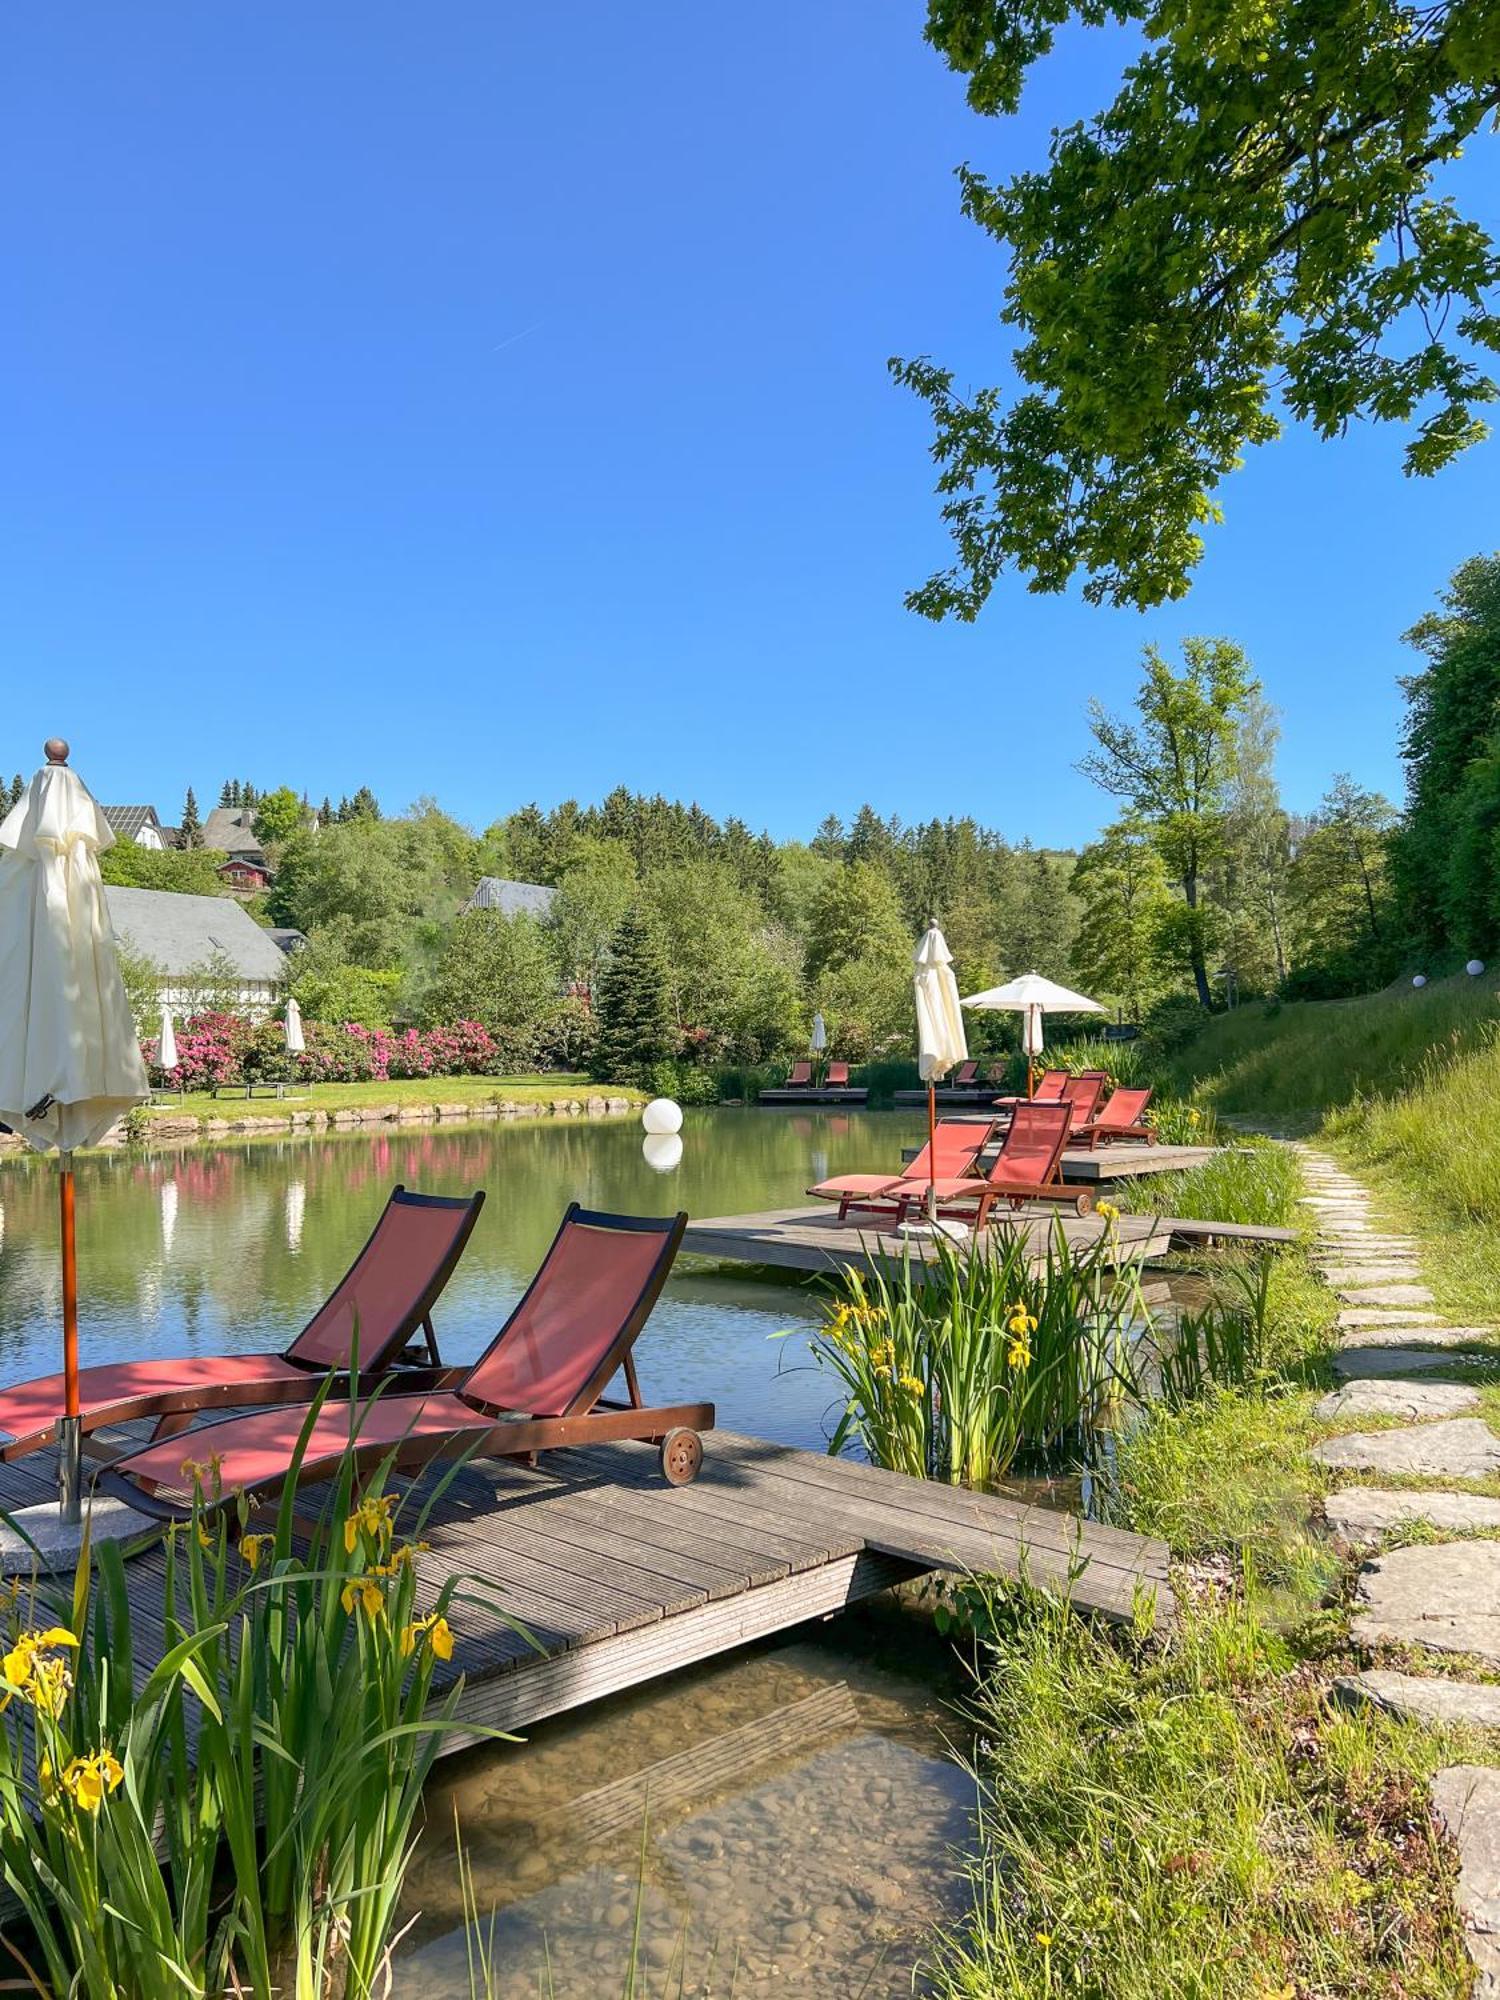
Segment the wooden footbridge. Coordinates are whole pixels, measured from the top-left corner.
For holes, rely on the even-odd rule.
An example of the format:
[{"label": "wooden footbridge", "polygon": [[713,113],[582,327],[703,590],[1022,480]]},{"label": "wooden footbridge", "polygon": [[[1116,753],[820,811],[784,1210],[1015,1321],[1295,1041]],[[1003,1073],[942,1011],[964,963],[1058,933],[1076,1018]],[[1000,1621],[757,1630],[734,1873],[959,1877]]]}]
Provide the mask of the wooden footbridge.
[{"label": "wooden footbridge", "polygon": [[[1143,1604],[1160,1624],[1173,1615],[1164,1544],[1021,1502],[909,1479],[869,1466],[718,1430],[707,1435],[703,1474],[688,1488],[670,1489],[661,1478],[654,1449],[635,1443],[554,1452],[534,1468],[511,1461],[473,1461],[450,1483],[424,1532],[431,1548],[417,1560],[424,1591],[433,1595],[450,1575],[471,1580],[450,1616],[461,1641],[448,1676],[464,1675],[458,1718],[476,1730],[514,1729],[842,1608],[866,1596],[934,1571],[1022,1576],[1069,1593],[1076,1607],[1118,1622],[1134,1618]],[[163,1551],[158,1543],[128,1560],[136,1632],[162,1641]],[[12,1509],[46,1499],[53,1489],[50,1456],[42,1454],[0,1469],[0,1507]],[[478,1738],[453,1735],[443,1745],[449,1751]]]}]

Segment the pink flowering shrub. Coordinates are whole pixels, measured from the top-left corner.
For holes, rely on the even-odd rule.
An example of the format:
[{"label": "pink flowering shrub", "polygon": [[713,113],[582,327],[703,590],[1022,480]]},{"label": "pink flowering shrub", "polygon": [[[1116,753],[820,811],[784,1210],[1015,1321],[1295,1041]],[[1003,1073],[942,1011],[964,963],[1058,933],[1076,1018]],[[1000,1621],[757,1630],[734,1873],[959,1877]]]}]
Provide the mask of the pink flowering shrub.
[{"label": "pink flowering shrub", "polygon": [[162,1071],[157,1063],[158,1043],[155,1037],[141,1042],[153,1085],[197,1091],[242,1079],[244,1061],[255,1035],[251,1024],[238,1016],[218,1011],[192,1016],[174,1026],[178,1063],[174,1071]]},{"label": "pink flowering shrub", "polygon": [[176,1026],[178,1068],[164,1073],[157,1064],[157,1039],[144,1039],[141,1045],[154,1083],[193,1091],[260,1078],[285,1078],[306,1082],[378,1082],[449,1076],[498,1075],[534,1066],[549,1053],[536,1047],[536,1037],[518,1029],[496,1034],[473,1020],[423,1029],[370,1028],[352,1021],[335,1024],[304,1021],[305,1051],[294,1057],[285,1053],[281,1021],[273,1019],[254,1025],[234,1015],[215,1013],[192,1016]]}]

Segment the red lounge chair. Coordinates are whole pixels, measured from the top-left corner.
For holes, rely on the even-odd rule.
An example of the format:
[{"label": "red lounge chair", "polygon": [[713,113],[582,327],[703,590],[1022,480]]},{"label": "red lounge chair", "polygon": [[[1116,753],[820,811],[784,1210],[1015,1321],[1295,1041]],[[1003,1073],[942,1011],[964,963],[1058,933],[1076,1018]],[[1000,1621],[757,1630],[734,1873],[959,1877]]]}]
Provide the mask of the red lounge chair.
[{"label": "red lounge chair", "polygon": [[1090,1122],[1074,1131],[1069,1143],[1093,1150],[1100,1143],[1125,1140],[1155,1144],[1158,1136],[1152,1127],[1143,1122],[1143,1115],[1153,1093],[1150,1088],[1117,1088]]},{"label": "red lounge chair", "polygon": [[825,1087],[845,1089],[850,1087],[850,1068],[847,1061],[829,1061],[825,1077]]},{"label": "red lounge chair", "polygon": [[[275,1409],[219,1421],[120,1457],[96,1476],[96,1487],[160,1518],[179,1518],[190,1511],[192,1494],[185,1458],[216,1463],[220,1499],[248,1493],[260,1504],[273,1502],[293,1474],[300,1485],[335,1475],[351,1453],[358,1474],[393,1461],[396,1472],[415,1471],[435,1459],[460,1456],[527,1457],[551,1448],[636,1438],[659,1445],[665,1478],[679,1486],[695,1477],[703,1459],[700,1432],[714,1427],[713,1404],[643,1407],[632,1352],[671,1268],[688,1217],[642,1218],[585,1211],[575,1202],[568,1207],[549,1252],[521,1300],[482,1356],[442,1388],[421,1394],[379,1393],[361,1405],[330,1402],[310,1416]],[[629,1401],[605,1403],[602,1393],[622,1367]]]},{"label": "red lounge chair", "polygon": [[[1038,1082],[1033,1096],[1029,1098],[1023,1095],[1008,1095],[994,1100],[997,1106],[1009,1106],[1029,1102],[1056,1102],[1061,1100],[1065,1087],[1071,1080],[1069,1072],[1061,1069],[1047,1069]],[[995,1065],[995,1075],[997,1079],[1003,1075],[1003,1066]]]},{"label": "red lounge chair", "polygon": [[808,1061],[804,1060],[793,1063],[783,1089],[806,1088],[812,1086],[812,1064]]},{"label": "red lounge chair", "polygon": [[[1060,1160],[1069,1141],[1070,1111],[1065,1102],[1041,1103],[1019,1103],[994,1164],[983,1178],[938,1180],[935,1191],[940,1214],[960,1209],[977,1230],[985,1226],[993,1203],[1003,1200],[1016,1210],[1025,1202],[1040,1200],[1069,1204],[1081,1215],[1091,1212],[1096,1202],[1093,1190],[1064,1184],[1059,1175]],[[927,1191],[913,1189],[908,1202],[917,1205]],[[977,1213],[968,1214],[969,1203],[977,1203]]]},{"label": "red lounge chair", "polygon": [[954,1072],[947,1086],[951,1088],[966,1089],[976,1085],[978,1079],[979,1063],[971,1059],[961,1063]]},{"label": "red lounge chair", "polygon": [[[329,1378],[345,1376],[353,1363],[356,1329],[361,1378],[375,1378],[393,1365],[409,1342],[421,1333],[431,1369],[412,1378],[441,1383],[441,1362],[430,1316],[466,1245],[485,1198],[481,1191],[466,1199],[422,1195],[397,1185],[366,1244],[337,1288],[285,1352],[136,1360],[87,1368],[80,1375],[83,1432],[141,1417],[157,1417],[159,1435],[177,1431],[196,1413],[238,1405],[311,1402]],[[18,1459],[52,1441],[64,1404],[63,1377],[55,1374],[0,1391],[1,1462]]]},{"label": "red lounge chair", "polygon": [[993,1125],[940,1119],[935,1127],[935,1151],[929,1166],[929,1146],[925,1146],[898,1176],[871,1174],[838,1175],[806,1190],[816,1198],[839,1202],[838,1221],[844,1220],[851,1208],[866,1210],[896,1210],[899,1219],[909,1200],[919,1199],[934,1167],[939,1180],[955,1178],[970,1170],[992,1134]]},{"label": "red lounge chair", "polygon": [[1109,1082],[1107,1071],[1085,1071],[1068,1078],[1061,1089],[1060,1100],[1071,1107],[1071,1132],[1076,1133],[1093,1119],[1100,1098]]}]

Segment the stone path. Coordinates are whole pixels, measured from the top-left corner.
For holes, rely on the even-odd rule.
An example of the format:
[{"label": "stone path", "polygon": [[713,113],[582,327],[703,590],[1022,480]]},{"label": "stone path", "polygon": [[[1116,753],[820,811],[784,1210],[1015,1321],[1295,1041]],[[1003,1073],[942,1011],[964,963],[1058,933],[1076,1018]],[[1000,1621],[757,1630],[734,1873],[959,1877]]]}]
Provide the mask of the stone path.
[{"label": "stone path", "polygon": [[[1423,1379],[1478,1350],[1476,1358],[1500,1359],[1494,1328],[1450,1325],[1422,1277],[1420,1248],[1412,1238],[1382,1228],[1360,1183],[1325,1155],[1297,1146],[1317,1229],[1312,1261],[1338,1297],[1339,1346],[1332,1369],[1342,1386],[1321,1400],[1315,1415],[1330,1426],[1390,1419],[1389,1427],[1337,1432],[1314,1447],[1313,1457],[1332,1469],[1395,1474],[1404,1481],[1485,1480],[1500,1474],[1500,1439],[1474,1411],[1481,1399],[1473,1386]],[[1500,1539],[1452,1539],[1439,1543],[1414,1543],[1371,1556],[1358,1578],[1351,1636],[1364,1647],[1399,1644],[1457,1657],[1452,1675],[1367,1670],[1338,1682],[1339,1695],[1416,1720],[1500,1731],[1500,1686],[1463,1677],[1465,1660],[1500,1671]],[[1474,1991],[1500,1999],[1500,1767],[1458,1764],[1438,1772],[1431,1785],[1434,1808],[1460,1852],[1458,1901],[1475,1970]],[[1415,1484],[1392,1488],[1349,1483],[1329,1494],[1325,1509],[1331,1531],[1353,1549],[1377,1550],[1387,1532],[1420,1521],[1453,1538],[1500,1535],[1500,1496]]]}]

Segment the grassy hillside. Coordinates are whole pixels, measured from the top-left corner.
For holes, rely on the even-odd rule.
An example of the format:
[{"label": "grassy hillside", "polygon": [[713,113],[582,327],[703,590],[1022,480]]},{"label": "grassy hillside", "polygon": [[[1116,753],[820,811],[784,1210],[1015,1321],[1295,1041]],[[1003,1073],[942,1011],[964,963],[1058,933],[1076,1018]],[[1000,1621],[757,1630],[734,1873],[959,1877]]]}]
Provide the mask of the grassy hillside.
[{"label": "grassy hillside", "polygon": [[1500,998],[1489,975],[1395,990],[1350,1001],[1244,1008],[1214,1021],[1172,1064],[1174,1079],[1220,1111],[1247,1115],[1268,1125],[1312,1131],[1334,1143],[1377,1189],[1387,1194],[1390,1218],[1431,1238],[1426,1272],[1444,1306],[1493,1321],[1500,1306]]}]

